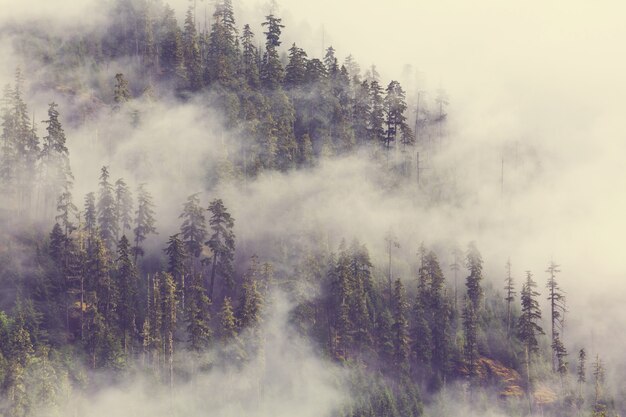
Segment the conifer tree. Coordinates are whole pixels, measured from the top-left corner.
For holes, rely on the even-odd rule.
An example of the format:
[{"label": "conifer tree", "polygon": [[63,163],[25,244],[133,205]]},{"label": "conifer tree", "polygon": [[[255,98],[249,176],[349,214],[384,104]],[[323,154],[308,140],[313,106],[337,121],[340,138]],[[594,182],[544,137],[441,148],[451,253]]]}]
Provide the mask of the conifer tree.
[{"label": "conifer tree", "polygon": [[506,321],[507,329],[507,333],[510,337],[511,324],[512,308],[512,303],[514,302],[516,293],[514,280],[511,273],[511,264],[510,259],[508,259],[505,268],[506,272],[505,285],[504,289],[506,292],[505,301],[507,302]]},{"label": "conifer tree", "polygon": [[40,157],[43,169],[44,205],[44,212],[47,213],[52,201],[56,201],[57,197],[66,189],[71,188],[71,183],[73,179],[69,163],[69,152],[66,146],[66,139],[65,134],[59,119],[58,105],[54,102],[49,104],[48,115],[48,120],[43,122],[47,124],[46,128],[47,134],[43,139],[43,144]]},{"label": "conifer tree", "polygon": [[114,98],[113,110],[118,111],[123,108],[126,103],[131,100],[131,96],[127,81],[122,73],[117,73],[115,76]]},{"label": "conifer tree", "polygon": [[138,291],[137,272],[132,261],[130,243],[124,234],[117,245],[116,276],[119,293],[119,299],[118,312],[119,326],[122,336],[122,345],[125,355],[129,349],[129,341],[131,344],[136,328],[135,321],[138,315],[136,307],[138,302],[137,295]]},{"label": "conifer tree", "polygon": [[548,300],[550,304],[551,334],[552,358],[552,368],[553,372],[559,372],[560,366],[562,361],[558,357],[562,357],[567,354],[560,338],[561,333],[564,325],[564,315],[566,311],[565,301],[565,297],[556,280],[556,274],[560,272],[559,266],[552,261],[546,271],[549,275],[546,286],[548,290]]},{"label": "conifer tree", "polygon": [[183,209],[183,213],[178,217],[184,219],[181,228],[182,240],[185,246],[186,252],[190,257],[192,273],[195,273],[197,267],[196,263],[202,252],[203,245],[207,236],[206,221],[204,211],[200,205],[199,193],[196,193],[188,197]]},{"label": "conifer tree", "polygon": [[93,192],[89,192],[85,197],[84,210],[84,227],[90,240],[94,235],[96,231],[97,227],[97,216],[95,202],[95,196]]},{"label": "conifer tree", "polygon": [[202,283],[202,278],[200,274],[193,274],[191,282],[187,289],[186,308],[186,313],[185,317],[187,325],[187,330],[189,347],[190,351],[199,352],[208,347],[211,339],[210,317],[209,312],[211,302]]},{"label": "conifer tree", "polygon": [[370,84],[370,107],[368,129],[369,133],[368,136],[371,142],[384,144],[386,140],[386,135],[384,127],[384,104],[382,94],[383,90],[377,81],[372,81]]},{"label": "conifer tree", "polygon": [[160,57],[159,62],[164,76],[169,79],[174,80],[174,84],[179,88],[185,84],[187,76],[184,60],[183,44],[182,33],[177,23],[174,10],[166,4],[164,12],[163,21],[161,26],[164,32],[160,42]]},{"label": "conifer tree", "polygon": [[282,44],[280,40],[281,30],[285,26],[281,24],[282,20],[271,13],[261,25],[267,28],[267,32],[263,32],[266,36],[266,49],[263,58],[261,70],[261,80],[264,87],[270,90],[276,90],[281,86],[284,70],[281,63],[277,48]]},{"label": "conifer tree", "polygon": [[605,369],[604,364],[599,355],[597,355],[593,364],[593,369],[592,373],[594,378],[594,405],[593,410],[592,417],[606,417],[607,407],[604,401],[604,393],[605,373]]},{"label": "conifer tree", "polygon": [[390,311],[386,307],[378,317],[376,330],[378,354],[380,361],[385,364],[393,363],[395,352],[394,337],[392,328],[393,324],[393,317]]},{"label": "conifer tree", "polygon": [[578,362],[576,370],[577,372],[578,395],[577,402],[580,408],[584,402],[583,393],[584,386],[587,380],[586,377],[586,352],[584,348],[580,348],[578,355]]},{"label": "conifer tree", "polygon": [[202,65],[200,53],[199,38],[197,33],[195,20],[192,7],[190,6],[187,11],[184,26],[183,37],[182,41],[184,62],[186,71],[188,85],[187,86],[190,91],[195,92],[201,89],[203,85],[202,78]]},{"label": "conifer tree", "polygon": [[307,61],[307,56],[306,52],[294,43],[289,50],[289,62],[285,69],[285,76],[284,83],[286,88],[290,89],[301,86],[305,81]]},{"label": "conifer tree", "polygon": [[125,181],[121,178],[115,182],[115,216],[118,222],[116,230],[116,240],[119,240],[119,235],[120,233],[124,235],[132,231],[132,206],[133,202],[131,193]]},{"label": "conifer tree", "polygon": [[239,335],[236,316],[235,316],[230,297],[225,297],[219,315],[219,335],[221,344],[225,350],[224,355],[227,363],[231,363],[240,364],[247,356],[244,347],[244,345]]},{"label": "conifer tree", "polygon": [[355,137],[358,144],[363,144],[367,142],[369,136],[368,123],[371,117],[370,86],[368,82],[364,80],[356,88],[353,107],[353,121]]},{"label": "conifer tree", "polygon": [[228,344],[235,340],[238,334],[237,327],[238,329],[237,322],[232,305],[230,297],[225,297],[220,312],[220,333],[219,331],[220,338],[224,344]]},{"label": "conifer tree", "polygon": [[406,317],[406,313],[407,307],[405,289],[399,277],[395,282],[392,301],[393,311],[393,323],[392,328],[393,334],[394,356],[394,364],[399,373],[406,372],[408,365],[408,360],[410,348],[410,340],[408,332],[408,321]]},{"label": "conifer tree", "polygon": [[137,206],[134,233],[134,242],[135,244],[133,249],[135,262],[136,264],[138,256],[143,256],[144,252],[140,245],[145,240],[149,234],[157,234],[155,225],[156,221],[155,218],[154,205],[151,194],[146,189],[144,184],[140,184],[137,193]]},{"label": "conifer tree", "polygon": [[482,258],[474,243],[470,243],[466,257],[466,266],[469,271],[469,275],[466,279],[466,285],[467,293],[463,315],[463,324],[465,340],[464,350],[466,363],[468,368],[468,372],[471,378],[475,376],[477,372],[478,358],[478,319],[482,301],[483,291],[480,283],[482,280]]},{"label": "conifer tree", "polygon": [[174,370],[173,366],[174,344],[174,333],[176,328],[177,318],[177,307],[178,301],[176,295],[176,285],[171,274],[167,273],[162,273],[159,280],[160,284],[161,318],[161,326],[162,324],[161,334],[163,338],[163,350],[167,364],[169,385],[171,390],[173,387]]},{"label": "conifer tree", "polygon": [[181,303],[183,309],[184,311],[185,285],[185,280],[187,269],[185,265],[187,254],[184,245],[178,233],[174,235],[170,236],[166,247],[164,250],[168,257],[168,273],[171,274],[177,286],[177,296]]},{"label": "conifer tree", "polygon": [[249,24],[246,24],[243,29],[241,40],[242,48],[242,74],[247,86],[253,89],[257,89],[260,85],[260,72],[258,63],[259,61],[259,54],[254,42],[254,34],[251,29]]},{"label": "conifer tree", "polygon": [[231,0],[219,0],[216,5],[215,11],[213,15],[213,23],[209,37],[209,41],[207,57],[205,69],[205,80],[208,85],[216,82],[226,87],[234,87],[237,80],[237,71],[239,51],[238,44],[238,37]]},{"label": "conifer tree", "polygon": [[435,253],[430,251],[425,259],[425,267],[428,271],[430,287],[428,290],[429,308],[431,316],[431,330],[433,346],[432,357],[432,368],[437,372],[440,377],[445,377],[448,371],[449,361],[449,356],[450,308],[445,297],[445,279],[439,265],[437,257]]},{"label": "conifer tree", "polygon": [[521,302],[521,313],[518,322],[518,336],[524,347],[527,382],[527,390],[531,393],[532,383],[531,372],[530,367],[533,355],[537,353],[539,349],[537,336],[545,333],[539,323],[541,319],[541,313],[537,299],[539,293],[535,290],[536,284],[532,278],[532,272],[526,271],[526,280],[522,287],[520,296]]},{"label": "conifer tree", "polygon": [[63,227],[64,232],[67,238],[75,229],[74,220],[78,214],[78,209],[72,200],[72,194],[70,188],[71,183],[66,182],[64,185],[63,191],[59,196],[57,202],[57,210],[58,214],[55,218],[56,222],[60,221]]},{"label": "conifer tree", "polygon": [[103,166],[101,169],[97,207],[97,216],[100,235],[104,244],[109,250],[113,249],[116,242],[115,238],[118,232],[118,219],[116,216],[116,204],[113,185],[109,181],[110,174],[107,166]]},{"label": "conifer tree", "polygon": [[212,252],[210,282],[208,294],[209,298],[213,301],[215,279],[218,275],[221,278],[226,288],[233,288],[233,267],[232,263],[234,258],[235,244],[235,236],[232,230],[234,226],[234,220],[228,212],[221,199],[215,199],[210,204],[208,210],[211,214],[209,225],[212,233],[206,244]]}]

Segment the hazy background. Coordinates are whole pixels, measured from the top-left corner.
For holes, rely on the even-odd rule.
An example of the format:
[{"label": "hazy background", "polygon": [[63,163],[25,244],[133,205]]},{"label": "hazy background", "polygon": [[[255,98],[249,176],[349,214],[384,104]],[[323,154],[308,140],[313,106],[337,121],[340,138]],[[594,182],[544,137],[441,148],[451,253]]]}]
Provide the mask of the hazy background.
[{"label": "hazy background", "polygon": [[[282,0],[277,13],[284,18],[283,51],[295,41],[313,57],[332,44],[341,60],[351,53],[364,69],[375,63],[385,83],[400,78],[411,96],[420,88],[432,95],[441,86],[448,93],[450,121],[445,149],[429,163],[431,171],[453,178],[462,200],[430,208],[422,203],[419,192],[409,186],[390,194],[381,189],[365,159],[354,157],[325,163],[313,171],[263,177],[243,191],[227,186],[221,192],[237,221],[238,230],[246,230],[247,239],[322,224],[335,233],[335,239],[358,237],[372,249],[375,261],[383,268],[384,233],[393,228],[401,243],[398,266],[407,276],[420,241],[443,248],[475,240],[483,254],[487,278],[497,287],[503,286],[504,264],[510,256],[518,284],[525,270],[532,270],[542,290],[546,279],[545,269],[551,258],[562,265],[561,285],[567,293],[570,312],[564,338],[571,354],[584,344],[591,352],[622,362],[626,323],[626,263],[624,239],[626,232],[626,174],[625,104],[626,94],[624,44],[626,40],[625,4],[615,1],[527,1],[523,2],[479,1],[319,1]],[[172,112],[166,110],[144,124],[147,128],[133,134],[133,141],[107,160],[93,161],[79,151],[92,132],[88,129],[68,133],[73,168],[79,180],[75,199],[81,203],[83,189],[95,188],[98,172],[92,167],[108,163],[121,174],[135,165],[127,156],[140,154],[156,143],[163,143],[180,128],[201,120],[199,127],[185,131],[186,136],[210,155],[211,144],[219,140],[212,118],[204,118],[192,104]],[[98,14],[92,2],[39,0],[21,3],[0,0],[0,15],[4,21],[43,18],[60,24],[97,24]],[[144,171],[140,177],[151,177],[151,190],[156,193],[160,213],[174,213],[181,208],[183,196],[197,191],[203,180],[202,173],[187,172],[183,177],[154,177]],[[234,1],[238,27],[248,22],[257,28],[270,4],[250,1]],[[0,67],[2,84],[12,78],[14,64]],[[160,223],[160,240],[164,242],[168,232],[178,226]],[[171,1],[181,17],[189,1]],[[187,178],[190,190],[173,188],[179,178]],[[504,194],[500,191],[502,158],[504,162]],[[207,6],[211,15],[213,3],[198,1],[199,10]],[[12,60],[5,44],[1,52],[4,61]],[[41,102],[28,105],[41,109],[48,98],[40,96]],[[262,40],[262,30],[256,29],[257,40]],[[442,252],[442,264],[451,263]],[[196,147],[188,151],[199,158]]]}]

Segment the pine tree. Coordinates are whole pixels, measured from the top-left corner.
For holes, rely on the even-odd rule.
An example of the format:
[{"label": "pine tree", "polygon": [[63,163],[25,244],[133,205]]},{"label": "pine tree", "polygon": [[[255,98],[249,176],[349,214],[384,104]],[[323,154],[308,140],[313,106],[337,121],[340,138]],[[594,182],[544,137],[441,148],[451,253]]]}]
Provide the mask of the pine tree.
[{"label": "pine tree", "polygon": [[372,81],[370,84],[370,107],[368,129],[369,133],[368,136],[370,140],[375,143],[385,143],[386,139],[386,133],[384,127],[384,104],[382,94],[383,91],[378,82]]},{"label": "pine tree", "polygon": [[132,195],[125,181],[121,178],[115,182],[115,217],[118,222],[116,229],[116,240],[119,240],[119,234],[121,233],[124,235],[132,231]]},{"label": "pine tree", "polygon": [[378,316],[376,332],[377,345],[378,349],[378,355],[381,363],[386,364],[393,363],[395,352],[394,337],[392,328],[393,324],[393,317],[388,309],[384,309],[380,315]]},{"label": "pine tree", "polygon": [[76,228],[73,221],[78,215],[78,209],[72,200],[72,194],[70,189],[71,183],[66,182],[63,191],[59,196],[57,202],[57,209],[58,215],[54,217],[57,222],[60,221],[63,226],[64,232],[67,238]]},{"label": "pine tree", "polygon": [[113,185],[109,181],[109,176],[108,166],[103,166],[101,169],[97,207],[97,216],[100,233],[103,242],[108,249],[112,250],[116,242],[115,238],[118,233],[118,219],[116,216],[116,204]]},{"label": "pine tree", "polygon": [[362,81],[356,88],[353,107],[353,123],[356,140],[358,144],[362,144],[366,143],[369,136],[368,123],[371,118],[371,113],[372,109],[370,99],[370,84],[366,81]]},{"label": "pine tree", "polygon": [[54,102],[49,104],[48,115],[48,120],[44,121],[47,125],[46,130],[48,134],[43,139],[43,144],[40,157],[43,171],[44,203],[44,208],[45,214],[51,205],[63,191],[71,188],[71,183],[73,179],[69,163],[69,152],[66,146],[66,139],[65,134],[59,119],[58,105]]},{"label": "pine tree", "polygon": [[260,72],[258,63],[259,59],[259,54],[254,42],[254,35],[249,25],[247,23],[244,27],[241,39],[242,51],[242,75],[248,87],[252,89],[257,89],[260,85]]},{"label": "pine tree", "polygon": [[606,417],[607,406],[604,402],[604,393],[605,373],[605,369],[604,364],[599,355],[597,355],[593,364],[593,369],[592,373],[594,377],[594,404],[592,417]]},{"label": "pine tree", "polygon": [[285,69],[286,72],[284,82],[286,88],[290,89],[298,87],[304,84],[306,74],[307,58],[306,52],[294,43],[289,50],[289,62]]},{"label": "pine tree", "polygon": [[191,268],[192,273],[195,273],[196,267],[196,260],[201,256],[203,245],[207,237],[206,221],[204,211],[200,205],[199,194],[197,193],[188,197],[187,202],[184,204],[183,213],[178,217],[183,219],[181,230],[182,238],[187,254],[190,256]]},{"label": "pine tree", "polygon": [[134,242],[135,244],[133,249],[135,262],[136,264],[138,256],[143,256],[144,252],[140,245],[145,240],[149,234],[157,234],[155,225],[156,221],[154,217],[155,216],[154,207],[151,194],[145,189],[145,184],[140,184],[137,193],[137,206],[134,233]]},{"label": "pine tree", "polygon": [[168,257],[168,273],[171,274],[177,286],[177,296],[181,303],[183,310],[185,309],[185,278],[187,270],[185,265],[187,254],[184,245],[178,234],[170,236],[166,247],[164,250]]},{"label": "pine tree", "polygon": [[193,8],[190,6],[187,11],[186,17],[185,19],[182,43],[183,47],[183,54],[188,84],[187,86],[190,91],[194,92],[199,90],[203,87],[202,76],[202,65],[200,53],[199,40],[196,29],[196,25],[193,13]]},{"label": "pine tree", "polygon": [[189,349],[192,351],[199,352],[207,348],[211,339],[211,329],[209,325],[210,319],[209,311],[211,303],[202,282],[202,278],[200,274],[196,274],[192,276],[192,280],[187,289],[186,308],[186,318]]},{"label": "pine tree", "polygon": [[467,294],[463,314],[463,324],[465,340],[464,352],[470,378],[476,377],[477,372],[478,358],[479,354],[478,349],[478,319],[482,301],[483,291],[480,283],[482,280],[482,258],[474,243],[470,243],[466,257],[466,265],[469,271],[469,275],[466,279]]},{"label": "pine tree", "polygon": [[470,302],[474,305],[474,309],[478,311],[481,305],[483,291],[481,286],[482,276],[482,267],[483,263],[482,258],[475,244],[472,241],[469,245],[466,257],[466,266],[470,273],[466,280],[467,294]]},{"label": "pine tree", "polygon": [[504,289],[506,292],[505,301],[507,302],[506,321],[507,329],[507,333],[510,337],[511,326],[512,304],[515,300],[515,296],[516,294],[515,289],[515,285],[514,280],[511,273],[511,264],[510,259],[507,262],[505,267],[506,271],[505,285]]},{"label": "pine tree", "polygon": [[135,321],[138,315],[136,307],[138,302],[137,295],[138,291],[137,272],[132,261],[130,243],[124,234],[117,245],[116,273],[117,285],[119,292],[119,299],[118,312],[119,326],[122,336],[122,345],[125,355],[129,349],[129,345],[132,341],[136,327]]},{"label": "pine tree", "polygon": [[410,340],[408,332],[408,321],[406,317],[406,313],[407,307],[405,289],[399,277],[395,282],[392,301],[393,311],[393,323],[392,328],[393,334],[394,354],[394,358],[393,362],[398,372],[406,372],[408,367],[408,360],[410,348]]},{"label": "pine tree", "polygon": [[261,313],[263,305],[263,300],[261,295],[258,290],[258,285],[256,279],[250,279],[243,285],[241,298],[237,315],[237,322],[240,330],[251,327],[255,328],[261,324]]},{"label": "pine tree", "polygon": [[270,90],[277,90],[281,85],[283,78],[284,69],[283,69],[277,49],[281,43],[280,39],[281,29],[285,27],[281,23],[282,20],[271,13],[261,25],[267,28],[267,32],[263,32],[266,36],[266,50],[264,54],[261,69],[261,80],[264,87]]},{"label": "pine tree", "polygon": [[468,376],[472,379],[476,377],[478,373],[478,361],[479,357],[478,346],[478,315],[474,304],[469,297],[465,297],[465,305],[463,311],[464,346],[464,356],[466,367],[467,365]]},{"label": "pine tree", "polygon": [[95,196],[93,192],[89,192],[85,197],[84,210],[84,221],[85,219],[84,228],[87,233],[90,240],[94,235],[96,231],[97,227],[97,216],[95,204]]},{"label": "pine tree", "polygon": [[212,252],[210,282],[208,296],[213,301],[215,279],[218,275],[221,278],[225,287],[229,289],[233,287],[233,267],[232,263],[234,258],[235,244],[235,236],[232,230],[234,226],[234,220],[228,212],[221,199],[215,199],[210,204],[208,210],[211,214],[209,224],[212,233],[206,244]]},{"label": "pine tree", "polygon": [[209,41],[207,57],[205,69],[205,80],[207,84],[218,83],[226,87],[234,87],[237,80],[236,74],[239,58],[238,37],[231,0],[219,0],[216,5],[215,11],[213,15],[213,23],[209,37]]},{"label": "pine tree", "polygon": [[563,329],[564,323],[564,315],[566,311],[565,301],[565,297],[558,284],[556,278],[556,274],[560,272],[559,266],[552,261],[546,271],[550,275],[546,285],[548,289],[548,300],[550,304],[551,332],[552,360],[552,368],[553,372],[559,372],[561,362],[557,356],[567,355],[565,349],[560,339],[560,335]]},{"label": "pine tree", "polygon": [[427,318],[428,304],[427,290],[428,286],[428,277],[425,265],[420,268],[418,280],[418,292],[415,302],[413,306],[411,336],[413,343],[411,347],[413,355],[418,364],[425,366],[429,366],[432,359],[432,350],[433,350],[431,329]]},{"label": "pine tree", "polygon": [[425,259],[425,264],[429,277],[430,288],[428,290],[429,309],[431,316],[431,330],[433,346],[432,357],[432,368],[437,372],[440,377],[445,377],[448,371],[449,364],[450,326],[450,308],[445,298],[445,279],[441,270],[436,254],[430,250]]},{"label": "pine tree", "polygon": [[220,338],[223,344],[227,345],[232,342],[237,338],[238,334],[238,330],[237,321],[233,309],[230,297],[225,297],[222,306],[219,317],[220,319],[220,333],[219,331]]},{"label": "pine tree", "polygon": [[176,328],[177,318],[177,307],[178,301],[176,295],[176,285],[171,274],[167,273],[162,273],[159,280],[160,284],[161,318],[161,323],[162,327],[161,332],[163,339],[163,350],[167,363],[169,388],[173,390],[173,384],[174,370],[173,366],[174,346],[174,333]]},{"label": "pine tree", "polygon": [[113,111],[118,111],[123,108],[126,103],[131,100],[131,96],[127,81],[122,73],[118,73],[115,75],[114,100]]},{"label": "pine tree", "polygon": [[160,43],[160,57],[159,62],[164,76],[169,79],[174,80],[174,84],[179,88],[185,85],[187,76],[184,60],[182,33],[177,23],[174,10],[166,4],[164,12],[163,22],[161,26],[164,31]]},{"label": "pine tree", "polygon": [[537,336],[544,333],[543,329],[540,327],[541,313],[537,299],[539,293],[534,290],[537,284],[533,281],[531,271],[526,271],[526,280],[522,288],[520,297],[521,301],[521,314],[518,320],[518,336],[524,347],[527,379],[527,390],[531,393],[532,385],[532,380],[530,366],[533,355],[537,353],[539,349]]},{"label": "pine tree", "polygon": [[578,397],[577,402],[579,403],[579,407],[583,405],[584,400],[583,395],[583,389],[587,380],[586,379],[586,352],[584,348],[580,348],[578,355],[577,373],[578,393]]}]

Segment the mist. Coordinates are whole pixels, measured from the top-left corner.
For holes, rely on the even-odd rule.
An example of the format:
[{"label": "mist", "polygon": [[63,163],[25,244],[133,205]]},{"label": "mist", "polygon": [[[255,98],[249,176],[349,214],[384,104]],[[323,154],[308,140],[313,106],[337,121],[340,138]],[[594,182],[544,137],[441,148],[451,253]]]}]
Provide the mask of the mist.
[{"label": "mist", "polygon": [[[182,104],[164,93],[154,102],[142,97],[131,102],[141,121],[130,130],[126,113],[111,119],[110,109],[102,102],[89,120],[64,123],[74,176],[73,198],[79,207],[85,194],[96,189],[100,166],[109,166],[113,178],[127,178],[133,191],[144,182],[155,198],[159,234],[148,239],[146,249],[159,255],[168,236],[178,232],[181,207],[187,196],[200,191],[203,207],[214,198],[222,198],[234,217],[240,261],[256,253],[262,258],[272,258],[271,242],[324,238],[333,252],[342,240],[357,239],[369,247],[376,277],[383,279],[388,268],[385,235],[391,231],[400,242],[391,259],[394,276],[400,276],[411,291],[415,286],[418,248],[421,242],[437,251],[449,281],[453,250],[475,240],[485,260],[485,279],[498,289],[504,286],[504,265],[509,258],[518,284],[528,269],[534,272],[545,308],[545,270],[552,259],[561,266],[561,285],[566,293],[569,310],[564,335],[568,345],[601,355],[616,370],[624,369],[626,310],[621,295],[626,289],[626,268],[621,241],[626,230],[626,177],[622,173],[626,148],[623,132],[625,58],[620,53],[626,30],[620,18],[625,7],[612,1],[600,6],[581,1],[549,5],[534,0],[518,6],[487,0],[472,3],[395,1],[386,6],[375,2],[307,3],[285,0],[278,7],[285,24],[282,52],[294,42],[320,58],[325,47],[334,46],[341,60],[351,53],[365,70],[374,63],[385,80],[400,79],[407,87],[411,113],[419,90],[433,101],[436,89],[443,88],[449,97],[449,122],[438,150],[421,150],[423,169],[419,186],[415,171],[407,181],[394,182],[384,164],[372,160],[369,150],[323,160],[313,167],[281,173],[268,171],[249,181],[238,178],[220,182],[215,170],[226,155],[237,155],[245,138],[240,131],[229,129],[219,111],[206,105],[206,96]],[[243,385],[258,364],[254,362],[236,376],[212,370],[167,398],[154,401],[151,382],[139,379],[97,395],[80,413],[92,417],[111,413],[117,406],[133,404],[138,415],[168,415],[170,407],[193,416],[212,409],[212,415],[329,415],[349,397],[335,380],[341,373],[303,340],[290,338],[287,323],[289,301],[279,300],[267,320],[266,366],[274,383],[248,408],[236,411],[218,399],[197,394],[221,384],[222,379],[235,378],[231,395],[247,397],[250,388]],[[98,29],[103,21],[93,2],[39,2],[17,5],[1,1],[0,26],[43,19],[59,33],[80,25]],[[45,69],[24,61],[12,51],[13,36],[4,36],[1,46],[0,84],[11,83],[15,66],[24,67],[28,85],[36,86]],[[26,102],[40,120],[49,101],[59,101],[62,122],[82,104],[58,91],[32,86]],[[91,86],[112,83],[116,72],[125,72],[131,88],[141,91],[144,81],[134,63],[120,60],[99,73],[84,67],[80,76]],[[238,27],[250,21],[261,40],[260,21],[271,5],[261,2],[235,1]],[[298,260],[273,261],[286,276],[294,276]],[[623,390],[623,376],[609,370],[609,376]],[[173,2],[180,20],[187,2]],[[462,408],[457,415],[471,415]]]}]

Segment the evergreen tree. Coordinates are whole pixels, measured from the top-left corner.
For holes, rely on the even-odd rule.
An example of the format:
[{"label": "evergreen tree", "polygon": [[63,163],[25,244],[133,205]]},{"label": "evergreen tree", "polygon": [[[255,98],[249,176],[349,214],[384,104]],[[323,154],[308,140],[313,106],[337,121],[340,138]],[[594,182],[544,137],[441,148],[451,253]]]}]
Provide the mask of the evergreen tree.
[{"label": "evergreen tree", "polygon": [[410,340],[408,332],[408,321],[406,317],[407,304],[405,297],[406,297],[404,287],[399,277],[395,282],[392,301],[393,311],[393,323],[392,328],[393,334],[394,356],[393,362],[398,372],[406,372],[408,365],[408,360],[410,348]]},{"label": "evergreen tree", "polygon": [[384,104],[382,94],[382,88],[377,81],[372,81],[370,84],[370,107],[368,129],[369,133],[368,136],[370,140],[375,143],[385,143],[386,139],[386,135],[384,127]]},{"label": "evergreen tree", "polygon": [[289,50],[289,62],[284,70],[286,70],[284,82],[286,88],[291,89],[301,86],[305,81],[307,62],[307,56],[306,52],[294,43]]},{"label": "evergreen tree", "polygon": [[209,312],[211,302],[202,283],[202,278],[200,274],[193,274],[191,283],[187,289],[186,308],[186,318],[189,349],[195,352],[199,352],[207,348],[211,339],[210,317]]},{"label": "evergreen tree", "polygon": [[362,81],[356,88],[353,107],[353,119],[354,131],[357,143],[361,144],[366,143],[369,136],[368,123],[371,118],[371,111],[372,109],[370,99],[370,84],[366,81]]},{"label": "evergreen tree", "polygon": [[163,347],[162,349],[165,354],[165,359],[167,362],[169,389],[173,389],[174,368],[173,367],[174,343],[174,333],[176,328],[177,318],[177,307],[178,301],[176,295],[176,285],[171,274],[167,273],[162,273],[159,280],[160,284],[161,318],[161,334],[163,338]]},{"label": "evergreen tree", "polygon": [[478,346],[478,314],[475,306],[469,297],[466,297],[463,312],[464,345],[464,357],[469,377],[472,379],[476,377],[478,373],[478,361],[479,357]]},{"label": "evergreen tree", "polygon": [[135,321],[138,314],[136,306],[138,301],[137,296],[138,291],[137,272],[132,261],[130,243],[124,234],[117,245],[116,276],[119,293],[119,299],[118,312],[119,326],[122,337],[122,346],[125,354],[128,352],[130,343],[135,335],[136,325]]},{"label": "evergreen tree", "polygon": [[188,196],[187,202],[184,204],[183,213],[178,217],[184,219],[181,228],[182,239],[187,253],[190,257],[192,274],[196,269],[196,260],[201,256],[203,245],[207,237],[206,221],[204,211],[200,205],[199,193]]},{"label": "evergreen tree", "polygon": [[84,221],[85,219],[84,227],[90,240],[93,237],[96,231],[97,227],[97,216],[95,202],[95,196],[93,192],[89,192],[85,197],[84,210]]},{"label": "evergreen tree", "polygon": [[584,348],[580,348],[578,355],[577,373],[578,393],[578,401],[582,406],[583,398],[583,389],[586,382],[586,352]]},{"label": "evergreen tree", "polygon": [[118,219],[116,216],[116,204],[113,185],[109,181],[109,176],[108,166],[103,166],[101,169],[97,207],[97,216],[100,233],[103,242],[108,249],[112,250],[116,242],[115,239],[118,233]]},{"label": "evergreen tree", "polygon": [[181,302],[183,310],[185,309],[185,278],[187,269],[185,266],[185,262],[187,257],[187,253],[185,250],[184,244],[180,238],[179,234],[170,236],[166,247],[164,250],[168,257],[168,267],[167,272],[171,274],[177,286],[177,297]]},{"label": "evergreen tree", "polygon": [[537,299],[539,293],[534,290],[537,284],[533,281],[531,272],[527,271],[526,276],[526,280],[522,287],[520,296],[521,302],[521,314],[518,320],[518,336],[524,347],[525,358],[527,379],[527,390],[531,393],[532,381],[530,367],[533,355],[537,353],[539,349],[537,336],[544,333],[543,329],[540,327],[541,313]]},{"label": "evergreen tree", "polygon": [[237,69],[239,56],[238,37],[231,0],[219,0],[216,5],[215,11],[213,15],[213,23],[209,37],[209,41],[207,57],[205,69],[205,80],[208,85],[216,82],[227,87],[234,87],[237,79]]},{"label": "evergreen tree", "polygon": [[506,273],[505,285],[504,289],[506,292],[505,300],[507,304],[506,318],[507,332],[510,336],[511,325],[512,307],[512,303],[514,302],[516,293],[515,290],[515,286],[513,278],[511,274],[511,264],[510,259],[508,259],[505,267]]},{"label": "evergreen tree", "polygon": [[177,23],[174,10],[167,5],[165,7],[163,21],[161,25],[164,31],[159,45],[160,57],[159,62],[164,76],[169,79],[174,80],[175,85],[179,88],[185,85],[187,76],[184,57],[182,33]]},{"label": "evergreen tree", "polygon": [[116,73],[115,77],[114,98],[113,96],[114,101],[113,110],[118,112],[131,98],[131,96],[127,81],[122,73]]},{"label": "evergreen tree", "polygon": [[145,184],[140,184],[137,193],[137,206],[134,233],[135,245],[133,249],[135,262],[137,262],[137,256],[143,256],[144,252],[140,245],[146,238],[150,234],[157,234],[155,224],[156,223],[153,203],[151,194],[145,189]]},{"label": "evergreen tree", "polygon": [[78,215],[78,209],[72,200],[72,194],[70,190],[71,184],[66,182],[63,191],[59,196],[57,202],[57,210],[58,214],[55,218],[56,222],[60,221],[63,226],[64,232],[67,238],[76,228],[73,221]]},{"label": "evergreen tree", "polygon": [[394,336],[392,328],[393,324],[393,318],[391,313],[386,307],[378,317],[376,332],[377,338],[378,355],[382,364],[394,363],[395,348],[394,341]]},{"label": "evergreen tree", "polygon": [[281,24],[282,20],[271,13],[261,25],[267,28],[267,32],[263,32],[266,36],[266,49],[263,58],[261,69],[261,80],[264,87],[270,90],[275,90],[279,88],[282,82],[284,70],[281,63],[277,48],[282,44],[280,40],[281,30],[285,26]]},{"label": "evergreen tree", "polygon": [[209,224],[212,233],[206,244],[212,252],[210,282],[208,296],[213,301],[215,279],[218,275],[222,280],[226,288],[233,288],[233,267],[232,263],[234,258],[235,244],[235,236],[232,230],[234,226],[234,221],[224,205],[221,199],[215,199],[210,204],[208,210],[211,214]]},{"label": "evergreen tree", "polygon": [[470,273],[466,280],[467,293],[469,300],[474,306],[475,310],[479,310],[482,301],[483,291],[481,286],[482,276],[482,267],[483,263],[481,255],[473,242],[469,244],[469,245],[466,257],[466,266]]},{"label": "evergreen tree", "polygon": [[126,234],[132,232],[132,195],[125,181],[121,178],[115,182],[115,217],[118,222],[116,229],[116,239],[119,239],[119,233]]},{"label": "evergreen tree", "polygon": [[564,315],[566,311],[565,301],[565,297],[558,284],[556,278],[556,274],[560,272],[559,266],[552,261],[546,271],[550,275],[546,285],[548,289],[548,300],[550,304],[551,332],[552,360],[552,368],[553,372],[560,372],[562,361],[557,357],[566,355],[565,349],[560,339],[560,333],[562,332],[564,324]]},{"label": "evergreen tree", "polygon": [[445,280],[436,256],[434,252],[430,251],[425,259],[425,267],[428,271],[430,287],[428,290],[429,310],[431,315],[431,330],[433,346],[432,357],[432,367],[442,378],[447,374],[449,365],[450,325],[450,308],[446,300],[444,292]]},{"label": "evergreen tree", "polygon": [[256,90],[260,85],[260,72],[258,63],[259,59],[259,54],[254,42],[254,35],[249,25],[247,23],[244,27],[241,39],[242,49],[242,59],[241,63],[242,67],[242,75],[248,87]]},{"label": "evergreen tree", "polygon": [[188,84],[187,87],[190,91],[195,92],[201,89],[203,85],[202,78],[202,65],[200,53],[199,39],[196,29],[196,25],[193,13],[193,9],[190,5],[187,12],[184,24],[183,38],[182,40],[184,61]]},{"label": "evergreen tree", "polygon": [[592,417],[606,417],[607,407],[604,401],[605,368],[603,362],[597,354],[595,360],[593,364],[593,369],[592,373],[594,377],[594,404]]},{"label": "evergreen tree", "polygon": [[52,201],[56,201],[58,195],[67,189],[71,188],[71,183],[73,179],[69,163],[69,152],[66,146],[66,139],[65,134],[59,119],[58,105],[54,102],[49,104],[48,115],[48,120],[44,121],[47,125],[46,130],[48,134],[43,139],[43,144],[40,156],[43,170],[44,204],[44,211],[50,207]]}]

